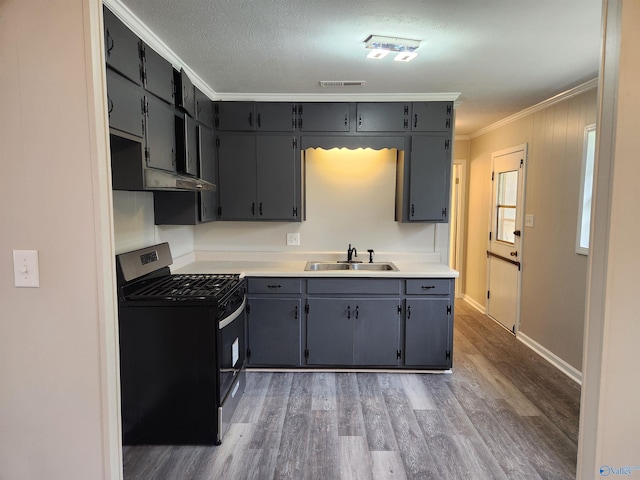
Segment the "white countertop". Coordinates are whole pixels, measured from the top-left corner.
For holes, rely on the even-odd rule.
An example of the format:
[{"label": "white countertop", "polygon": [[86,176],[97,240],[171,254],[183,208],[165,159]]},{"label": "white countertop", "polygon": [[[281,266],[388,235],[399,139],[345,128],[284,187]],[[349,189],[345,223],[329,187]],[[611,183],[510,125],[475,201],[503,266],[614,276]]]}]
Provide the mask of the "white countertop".
[{"label": "white countertop", "polygon": [[193,256],[174,263],[177,268],[172,269],[172,273],[234,273],[249,277],[310,277],[397,278],[457,278],[460,274],[448,266],[437,261],[433,261],[434,254],[408,254],[404,253],[394,254],[390,253],[376,255],[375,262],[391,262],[399,269],[395,271],[330,270],[320,271],[305,271],[305,267],[308,261],[336,261],[341,258],[338,254],[330,253],[307,252],[302,255],[273,254],[269,252],[197,252]]}]

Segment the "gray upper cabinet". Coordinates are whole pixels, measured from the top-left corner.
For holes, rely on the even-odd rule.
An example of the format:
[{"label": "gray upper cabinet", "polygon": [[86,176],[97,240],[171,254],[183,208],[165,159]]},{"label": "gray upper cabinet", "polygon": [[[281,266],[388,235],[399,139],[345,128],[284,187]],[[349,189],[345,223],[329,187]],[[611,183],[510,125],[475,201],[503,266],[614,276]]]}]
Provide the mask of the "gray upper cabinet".
[{"label": "gray upper cabinet", "polygon": [[299,213],[300,161],[300,157],[296,139],[292,136],[270,136],[256,136],[257,200],[257,218],[263,220],[299,221]]},{"label": "gray upper cabinet", "polygon": [[199,146],[196,122],[186,114],[175,117],[176,132],[175,130],[176,148],[176,152],[177,170],[182,173],[196,177],[199,175],[198,156],[198,150]]},{"label": "gray upper cabinet", "polygon": [[450,153],[450,141],[449,136],[413,136],[411,140],[411,147],[409,171],[410,178],[409,182],[408,221],[448,222],[448,214],[451,166]]},{"label": "gray upper cabinet", "polygon": [[107,88],[109,124],[110,128],[142,138],[144,134],[143,119],[144,104],[142,90],[133,83],[113,71],[107,70]]},{"label": "gray upper cabinet", "polygon": [[106,62],[108,66],[138,85],[141,85],[140,39],[111,12],[108,8],[104,7],[104,31],[105,53]]},{"label": "gray upper cabinet", "polygon": [[301,132],[349,132],[350,128],[350,103],[328,103],[302,103],[298,109],[298,127]]},{"label": "gray upper cabinet", "polygon": [[217,139],[217,159],[219,175],[218,191],[219,195],[219,220],[253,220],[256,215],[256,205],[255,200],[257,180],[256,175],[256,151],[255,136],[238,134],[220,134]]},{"label": "gray upper cabinet", "polygon": [[195,88],[185,71],[182,68],[179,72],[174,69],[175,100],[176,106],[181,109],[194,119],[195,117],[196,106],[195,95]]},{"label": "gray upper cabinet", "polygon": [[214,106],[215,116],[215,129],[222,132],[227,131],[254,131],[256,122],[255,113],[255,102],[215,102]]},{"label": "gray upper cabinet", "polygon": [[197,121],[210,128],[214,128],[213,101],[208,98],[205,94],[196,87],[195,88],[195,117]]},{"label": "gray upper cabinet", "polygon": [[357,119],[356,130],[359,132],[403,132],[408,130],[410,104],[406,103],[392,102],[388,103],[376,102],[368,103],[357,103]]},{"label": "gray upper cabinet", "polygon": [[453,102],[414,102],[411,123],[411,131],[416,132],[451,132],[453,125]]},{"label": "gray upper cabinet", "polygon": [[143,63],[143,85],[146,90],[161,99],[174,106],[174,71],[172,65],[150,47],[143,42],[141,52]]},{"label": "gray upper cabinet", "polygon": [[217,143],[219,178],[220,220],[265,220],[296,221],[300,220],[299,210],[300,200],[300,158],[295,136],[269,135],[249,135],[239,134],[220,134]]},{"label": "gray upper cabinet", "polygon": [[175,117],[174,110],[165,103],[152,96],[145,96],[146,113],[145,122],[145,153],[146,163],[148,167],[156,168],[169,171],[176,171],[176,166]]},{"label": "gray upper cabinet", "polygon": [[295,105],[290,102],[260,102],[255,104],[256,116],[255,126],[257,131],[272,132],[293,132],[295,129]]},{"label": "gray upper cabinet", "polygon": [[[200,171],[200,178],[213,184],[217,184],[215,161],[215,138],[212,130],[198,125],[198,139],[199,143],[198,156],[198,160]],[[217,195],[215,191],[204,191],[199,193],[200,204],[199,217],[201,222],[207,222],[216,220],[217,210]]]}]

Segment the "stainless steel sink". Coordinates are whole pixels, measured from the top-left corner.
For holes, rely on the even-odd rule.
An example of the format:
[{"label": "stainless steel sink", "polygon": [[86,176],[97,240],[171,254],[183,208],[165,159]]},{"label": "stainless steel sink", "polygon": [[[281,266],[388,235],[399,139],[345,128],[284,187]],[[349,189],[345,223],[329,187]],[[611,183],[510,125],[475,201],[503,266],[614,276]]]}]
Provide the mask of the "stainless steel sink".
[{"label": "stainless steel sink", "polygon": [[324,262],[308,262],[305,267],[305,271],[315,271],[338,270],[350,270],[350,265],[346,263]]},{"label": "stainless steel sink", "polygon": [[391,262],[381,262],[379,263],[357,263],[351,264],[351,269],[356,270],[383,271],[398,271],[397,267]]},{"label": "stainless steel sink", "polygon": [[304,271],[339,271],[352,270],[375,271],[398,271],[397,267],[392,262],[364,263],[327,262],[307,262]]}]

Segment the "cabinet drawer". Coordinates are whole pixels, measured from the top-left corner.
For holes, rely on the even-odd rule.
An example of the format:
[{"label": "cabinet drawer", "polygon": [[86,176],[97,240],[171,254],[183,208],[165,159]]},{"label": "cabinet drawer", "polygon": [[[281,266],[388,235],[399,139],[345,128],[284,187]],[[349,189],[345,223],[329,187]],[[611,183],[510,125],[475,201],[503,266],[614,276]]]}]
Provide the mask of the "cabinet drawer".
[{"label": "cabinet drawer", "polygon": [[406,294],[411,295],[450,295],[452,292],[452,279],[408,279],[406,282]]},{"label": "cabinet drawer", "polygon": [[301,280],[298,278],[248,278],[248,293],[291,294],[297,294],[301,293]]},{"label": "cabinet drawer", "polygon": [[341,294],[353,296],[359,294],[400,294],[400,280],[392,279],[357,279],[359,280],[340,278],[324,278],[322,279],[307,279],[307,292],[310,294]]}]

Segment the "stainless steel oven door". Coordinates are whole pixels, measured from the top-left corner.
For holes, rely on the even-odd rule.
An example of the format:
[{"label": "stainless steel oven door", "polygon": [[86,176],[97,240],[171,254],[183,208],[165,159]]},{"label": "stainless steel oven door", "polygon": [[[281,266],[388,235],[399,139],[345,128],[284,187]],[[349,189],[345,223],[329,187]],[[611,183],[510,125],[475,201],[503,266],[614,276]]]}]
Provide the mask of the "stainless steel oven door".
[{"label": "stainless steel oven door", "polygon": [[218,326],[219,330],[218,335],[219,339],[218,348],[219,355],[218,359],[220,394],[220,402],[224,399],[230,390],[238,373],[244,368],[245,364],[246,349],[245,340],[245,314],[246,298],[242,303],[235,311],[225,318],[221,319]]}]

